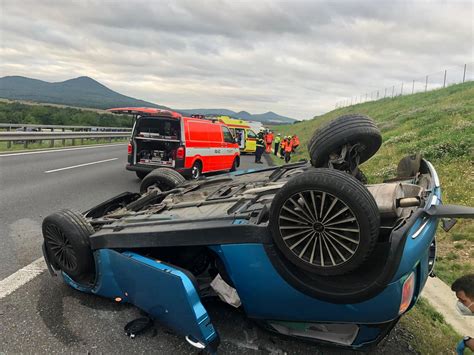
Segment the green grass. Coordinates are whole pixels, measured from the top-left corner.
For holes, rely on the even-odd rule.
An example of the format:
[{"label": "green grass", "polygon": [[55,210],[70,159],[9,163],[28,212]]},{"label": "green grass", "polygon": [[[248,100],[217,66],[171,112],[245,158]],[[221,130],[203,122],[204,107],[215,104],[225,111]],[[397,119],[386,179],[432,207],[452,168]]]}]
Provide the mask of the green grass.
[{"label": "green grass", "polygon": [[[382,132],[383,144],[378,153],[371,159],[362,165],[362,169],[368,177],[370,183],[378,183],[395,175],[397,165],[400,159],[406,155],[419,152],[434,164],[441,181],[443,203],[474,206],[474,82],[469,82],[429,92],[369,102],[335,110],[307,121],[289,125],[272,127],[274,131],[287,135],[297,134],[301,140],[301,146],[298,152],[292,157],[292,161],[309,157],[306,146],[308,141],[318,127],[343,114],[356,113],[366,114],[374,119]],[[472,220],[458,220],[457,224],[448,234],[438,228],[439,257],[436,269],[437,275],[448,284],[464,273],[474,271],[474,259],[471,252],[474,247],[474,224]],[[457,251],[465,250],[465,253],[459,253],[459,259],[446,256],[455,249],[453,241],[463,241],[463,249],[456,247]],[[277,164],[282,164],[282,159],[274,159]]]},{"label": "green grass", "polygon": [[432,307],[425,299],[421,298],[412,310],[402,317],[400,321],[401,326],[409,332],[415,338],[410,342],[416,351],[422,354],[453,354],[457,343],[461,340],[462,336],[455,331],[450,325],[445,322],[443,316]]}]

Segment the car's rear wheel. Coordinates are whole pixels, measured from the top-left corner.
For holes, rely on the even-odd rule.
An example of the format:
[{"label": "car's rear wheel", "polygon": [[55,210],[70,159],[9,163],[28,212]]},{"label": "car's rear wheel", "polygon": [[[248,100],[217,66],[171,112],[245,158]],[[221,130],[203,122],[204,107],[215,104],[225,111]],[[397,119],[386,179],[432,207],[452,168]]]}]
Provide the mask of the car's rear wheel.
[{"label": "car's rear wheel", "polygon": [[359,181],[345,173],[331,169],[311,169],[291,179],[277,192],[271,206],[270,215],[270,225],[274,242],[285,258],[295,265],[309,272],[326,276],[343,274],[353,271],[363,263],[373,250],[378,236],[380,219],[378,210],[375,200],[366,188]]},{"label": "car's rear wheel", "polygon": [[199,179],[202,175],[202,164],[200,161],[196,161],[193,165],[191,171],[191,179],[195,180]]},{"label": "car's rear wheel", "polygon": [[89,240],[90,235],[94,233],[94,230],[81,214],[68,210],[62,210],[46,217],[43,222],[42,226],[42,230],[46,251],[48,254],[48,258],[55,268],[63,271],[74,280],[81,283],[89,283],[94,281],[95,275],[95,263]]},{"label": "car's rear wheel", "polygon": [[369,159],[377,152],[381,145],[382,139],[381,133],[373,120],[367,116],[356,114],[342,115],[326,125],[316,130],[308,144],[308,149],[311,160],[311,164],[315,167],[331,167],[350,172],[355,170],[359,164],[361,164]]},{"label": "car's rear wheel", "polygon": [[176,187],[185,182],[185,178],[179,173],[174,170],[167,168],[158,168],[149,173],[142,181],[140,185],[140,193],[143,193],[155,187],[159,188],[162,191],[167,191],[172,189]]},{"label": "car's rear wheel", "polygon": [[230,171],[231,172],[235,172],[239,166],[240,164],[239,158],[237,157],[235,157],[231,168]]}]

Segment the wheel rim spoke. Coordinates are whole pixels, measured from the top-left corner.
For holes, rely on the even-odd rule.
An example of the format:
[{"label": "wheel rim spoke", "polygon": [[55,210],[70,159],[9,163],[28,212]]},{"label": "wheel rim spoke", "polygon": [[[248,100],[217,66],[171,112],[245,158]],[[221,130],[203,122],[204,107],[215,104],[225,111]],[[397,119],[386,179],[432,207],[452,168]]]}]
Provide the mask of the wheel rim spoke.
[{"label": "wheel rim spoke", "polygon": [[317,234],[314,239],[313,247],[312,250],[310,258],[310,262],[311,264],[313,263],[315,251],[316,247],[319,237]]},{"label": "wheel rim spoke", "polygon": [[308,224],[305,220],[304,222],[288,217],[281,215],[280,214],[280,219],[282,219],[293,222],[301,224],[309,225]]},{"label": "wheel rim spoke", "polygon": [[359,233],[359,229],[343,228],[328,226],[330,227],[325,227],[329,230],[334,230],[345,231],[355,233]]},{"label": "wheel rim spoke", "polygon": [[306,231],[302,231],[300,232],[299,232],[292,234],[288,236],[283,237],[283,240],[287,240],[299,235],[306,233],[308,232]]},{"label": "wheel rim spoke", "polygon": [[338,198],[334,198],[331,204],[322,220],[322,222],[325,222],[326,218],[331,211],[335,205],[339,200]]},{"label": "wheel rim spoke", "polygon": [[310,191],[311,198],[314,210],[314,215],[316,219],[317,221],[318,219],[318,213],[315,199],[314,192],[315,191]]},{"label": "wheel rim spoke", "polygon": [[355,250],[350,249],[350,248],[342,243],[342,242],[335,238],[329,233],[325,234],[327,235],[335,241],[345,249],[353,255],[355,252]]},{"label": "wheel rim spoke", "polygon": [[337,247],[332,241],[331,238],[328,237],[327,240],[333,247],[333,248],[338,254],[341,259],[342,259],[345,263],[346,259],[344,256]]},{"label": "wheel rim spoke", "polygon": [[306,238],[311,235],[311,233],[310,231],[307,235],[302,238],[297,242],[293,244],[290,248],[290,250],[292,250],[297,246],[303,242],[303,241],[307,239]]},{"label": "wheel rim spoke", "polygon": [[299,194],[301,200],[302,198],[303,203],[307,210],[307,211],[311,217],[312,220],[316,220],[316,218],[313,214],[307,203],[307,202],[304,196],[300,193]]},{"label": "wheel rim spoke", "polygon": [[316,233],[314,232],[313,232],[310,238],[302,250],[299,255],[300,259],[304,255],[307,249],[311,243]]},{"label": "wheel rim spoke", "polygon": [[352,222],[357,220],[353,217],[352,218],[348,218],[344,220],[336,221],[331,223],[325,224],[325,227],[336,225],[341,224]]},{"label": "wheel rim spoke", "polygon": [[325,224],[331,221],[335,218],[349,209],[347,206],[345,207],[335,214],[330,218],[324,221],[325,223]]},{"label": "wheel rim spoke", "polygon": [[301,211],[310,222],[312,219],[312,217],[307,214],[302,207],[303,206],[301,206],[291,198],[288,200],[295,206],[297,210]]},{"label": "wheel rim spoke", "polygon": [[323,241],[330,258],[331,262],[333,265],[334,267],[336,264],[333,257],[329,247],[328,246],[327,241],[326,243],[326,238],[323,232],[323,237],[322,239]]},{"label": "wheel rim spoke", "polygon": [[285,206],[283,206],[283,209],[288,212],[291,213],[301,219],[311,224],[313,222],[309,219],[307,219],[298,214],[289,208]]}]

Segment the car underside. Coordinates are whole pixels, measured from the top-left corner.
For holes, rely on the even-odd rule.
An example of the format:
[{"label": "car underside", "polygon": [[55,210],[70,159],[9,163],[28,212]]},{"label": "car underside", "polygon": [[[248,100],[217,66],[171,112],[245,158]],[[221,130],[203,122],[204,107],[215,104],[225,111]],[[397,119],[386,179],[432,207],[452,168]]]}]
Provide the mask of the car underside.
[{"label": "car underside", "polygon": [[[435,233],[439,218],[473,217],[473,208],[440,205],[440,181],[432,164],[418,155],[408,156],[399,162],[397,176],[381,184],[363,184],[359,165],[373,155],[380,145],[364,132],[351,140],[329,135],[323,128],[309,144],[311,160],[254,171],[248,171],[191,181],[178,178],[171,169],[156,169],[142,183],[141,193],[123,193],[81,214],[65,211],[47,217],[43,223],[44,255],[53,274],[60,270],[67,283],[78,290],[130,302],[183,335],[193,345],[214,351],[218,343],[218,335],[201,301],[208,297],[217,297],[235,307],[241,307],[248,316],[272,331],[286,335],[357,348],[375,344],[388,333],[402,315],[414,305],[434,265],[436,253]],[[358,126],[370,122],[363,118]],[[338,121],[353,124],[353,119]]]}]

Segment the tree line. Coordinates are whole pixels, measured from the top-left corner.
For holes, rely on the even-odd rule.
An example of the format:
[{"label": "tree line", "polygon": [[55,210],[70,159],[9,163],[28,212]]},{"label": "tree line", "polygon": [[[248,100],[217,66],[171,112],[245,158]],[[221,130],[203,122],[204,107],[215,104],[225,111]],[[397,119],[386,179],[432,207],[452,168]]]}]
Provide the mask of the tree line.
[{"label": "tree line", "polygon": [[4,102],[0,102],[0,123],[29,124],[54,125],[100,126],[111,127],[131,127],[133,123],[132,118],[129,116],[95,112],[67,107],[63,108],[45,105],[31,105],[14,102],[12,103]]}]

